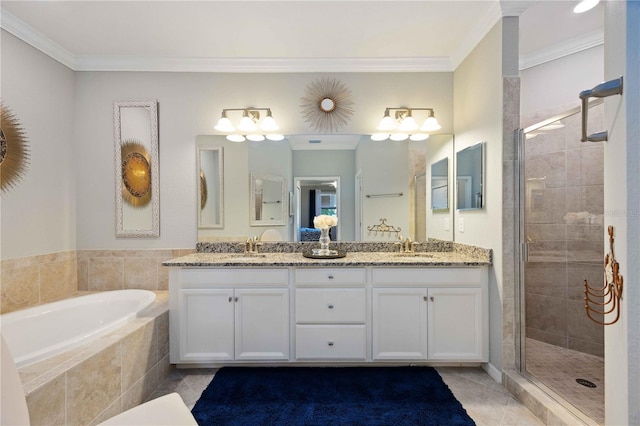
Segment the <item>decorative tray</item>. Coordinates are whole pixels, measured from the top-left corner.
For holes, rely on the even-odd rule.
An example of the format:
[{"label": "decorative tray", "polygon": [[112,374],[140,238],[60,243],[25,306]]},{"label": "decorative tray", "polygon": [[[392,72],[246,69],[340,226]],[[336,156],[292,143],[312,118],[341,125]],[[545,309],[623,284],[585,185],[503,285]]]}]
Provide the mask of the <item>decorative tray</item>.
[{"label": "decorative tray", "polygon": [[326,254],[314,254],[313,251],[305,251],[301,254],[306,258],[319,259],[333,259],[342,258],[346,256],[346,251],[332,251],[332,253]]}]

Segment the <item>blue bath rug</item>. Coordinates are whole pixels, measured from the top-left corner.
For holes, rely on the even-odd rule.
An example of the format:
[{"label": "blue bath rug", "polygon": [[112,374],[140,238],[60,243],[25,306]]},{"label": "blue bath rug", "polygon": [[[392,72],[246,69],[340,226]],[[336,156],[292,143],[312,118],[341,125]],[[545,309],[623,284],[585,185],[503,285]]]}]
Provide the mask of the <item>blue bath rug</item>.
[{"label": "blue bath rug", "polygon": [[430,367],[224,367],[218,371],[191,411],[199,425],[232,425],[237,426],[280,425],[347,425],[351,426],[394,425],[471,425],[475,424],[435,370]]}]

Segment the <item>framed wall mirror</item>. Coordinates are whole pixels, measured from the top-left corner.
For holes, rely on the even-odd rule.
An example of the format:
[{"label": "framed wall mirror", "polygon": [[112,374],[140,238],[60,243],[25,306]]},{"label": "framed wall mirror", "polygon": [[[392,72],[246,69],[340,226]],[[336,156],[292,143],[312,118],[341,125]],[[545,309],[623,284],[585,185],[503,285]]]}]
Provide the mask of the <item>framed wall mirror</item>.
[{"label": "framed wall mirror", "polygon": [[223,202],[224,198],[223,193],[224,184],[223,155],[223,147],[206,147],[199,144],[197,160],[198,166],[197,188],[198,194],[198,228],[213,229],[217,229],[224,228],[224,207]]},{"label": "framed wall mirror", "polygon": [[115,153],[116,210],[116,237],[159,237],[159,172],[158,149],[158,121],[157,102],[153,100],[141,101],[114,101],[113,106]]},{"label": "framed wall mirror", "polygon": [[431,164],[431,210],[448,210],[449,206],[448,199],[449,201],[449,188],[448,190],[449,173],[448,158],[444,158]]},{"label": "framed wall mirror", "polygon": [[458,210],[482,209],[484,205],[484,174],[485,142],[480,142],[456,153],[456,205]]},{"label": "framed wall mirror", "polygon": [[263,226],[286,225],[285,216],[285,212],[289,210],[285,208],[286,193],[284,177],[251,173],[250,179],[250,226]]}]

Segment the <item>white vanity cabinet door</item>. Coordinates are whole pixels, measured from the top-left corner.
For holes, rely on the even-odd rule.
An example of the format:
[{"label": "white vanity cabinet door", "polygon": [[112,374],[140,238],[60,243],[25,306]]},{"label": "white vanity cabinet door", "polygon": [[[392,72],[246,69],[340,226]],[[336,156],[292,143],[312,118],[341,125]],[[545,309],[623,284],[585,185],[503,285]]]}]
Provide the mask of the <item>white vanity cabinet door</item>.
[{"label": "white vanity cabinet door", "polygon": [[483,335],[482,290],[478,288],[429,288],[428,293],[428,360],[465,361],[488,361],[484,358]]},{"label": "white vanity cabinet door", "polygon": [[235,296],[236,300],[235,307],[235,360],[289,360],[289,289],[235,289]]},{"label": "white vanity cabinet door", "polygon": [[373,360],[382,360],[426,359],[427,355],[427,288],[373,288]]},{"label": "white vanity cabinet door", "polygon": [[234,312],[233,289],[182,289],[179,294],[180,316],[180,337],[179,352],[180,362],[204,362],[216,360],[232,360],[234,356]]}]

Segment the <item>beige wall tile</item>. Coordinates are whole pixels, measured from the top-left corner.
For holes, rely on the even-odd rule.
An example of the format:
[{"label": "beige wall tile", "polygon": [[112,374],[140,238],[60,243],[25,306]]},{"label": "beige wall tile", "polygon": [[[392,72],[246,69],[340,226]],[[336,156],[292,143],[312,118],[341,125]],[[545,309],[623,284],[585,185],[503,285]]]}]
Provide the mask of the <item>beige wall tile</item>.
[{"label": "beige wall tile", "polygon": [[99,424],[119,414],[123,411],[122,408],[122,398],[118,398],[118,399],[89,423],[87,426],[94,426]]},{"label": "beige wall tile", "polygon": [[155,323],[157,339],[158,351],[158,357],[161,358],[169,354],[169,314],[170,313],[166,312],[155,319]]},{"label": "beige wall tile", "polygon": [[123,258],[100,257],[89,259],[88,280],[88,290],[93,291],[118,290],[124,288],[123,275]]},{"label": "beige wall tile", "polygon": [[122,357],[120,344],[115,344],[78,365],[67,373],[67,422],[71,425],[83,425],[90,422],[118,399],[121,393],[121,369]]},{"label": "beige wall tile", "polygon": [[122,351],[123,355],[122,366],[122,389],[127,390],[155,365],[158,359],[157,344],[157,337],[155,331],[155,324],[153,320],[149,320],[146,324],[127,336],[122,341]]},{"label": "beige wall tile", "polygon": [[6,313],[35,305],[39,303],[39,272],[37,266],[29,266],[3,270],[2,273],[0,310],[1,313]]},{"label": "beige wall tile", "polygon": [[61,299],[69,297],[77,292],[77,261],[75,259],[71,260],[61,261],[50,263],[40,265],[40,296],[41,302],[47,302]]},{"label": "beige wall tile", "polygon": [[154,291],[158,290],[158,263],[156,259],[152,257],[126,257],[123,259],[124,269],[124,289],[144,289]]},{"label": "beige wall tile", "polygon": [[67,423],[65,416],[65,375],[60,375],[26,397],[31,425],[66,425]]}]

